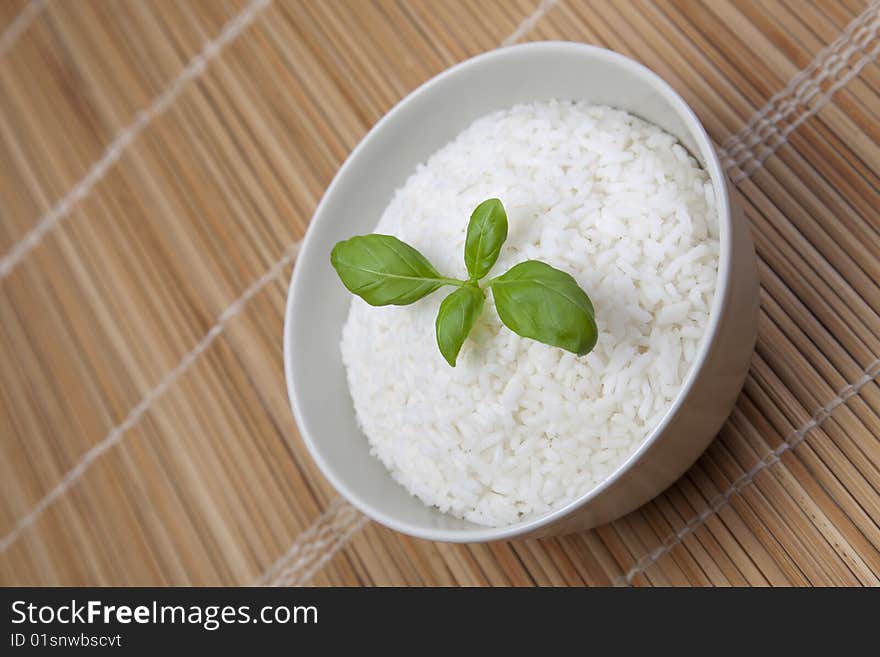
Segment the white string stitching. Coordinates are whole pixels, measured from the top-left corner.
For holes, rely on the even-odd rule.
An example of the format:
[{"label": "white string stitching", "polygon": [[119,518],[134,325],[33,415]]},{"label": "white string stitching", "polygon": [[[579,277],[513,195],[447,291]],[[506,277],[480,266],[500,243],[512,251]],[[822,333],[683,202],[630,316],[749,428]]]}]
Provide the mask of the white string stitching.
[{"label": "white string stitching", "polygon": [[524,19],[510,35],[502,41],[501,46],[504,47],[512,45],[532,30],[545,14],[557,4],[559,0],[542,0],[533,13]]},{"label": "white string stitching", "polygon": [[320,534],[322,528],[326,525],[337,515],[339,508],[343,503],[342,497],[335,497],[326,508],[294,541],[289,549],[268,569],[262,575],[253,585],[258,586],[266,585],[276,577],[278,573],[290,559],[294,558],[301,552],[303,543]]},{"label": "white string stitching", "polygon": [[18,15],[9,25],[0,36],[0,56],[5,55],[8,50],[12,47],[18,38],[30,25],[33,21],[42,11],[45,8],[46,0],[32,0]]},{"label": "white string stitching", "polygon": [[294,261],[300,245],[299,240],[289,246],[282,258],[273,264],[269,270],[247,288],[243,294],[218,315],[216,322],[194,348],[184,355],[178,365],[167,373],[157,385],[153,387],[129,413],[123,421],[111,429],[105,437],[82,455],[78,461],[46,495],[36,504],[34,508],[19,520],[11,531],[0,540],[0,553],[5,552],[11,544],[15,542],[26,529],[32,525],[43,512],[77,482],[93,463],[111,448],[122,440],[128,430],[132,428],[158,399],[173,385],[224,330],[229,321],[243,310],[246,304],[270,282],[283,271],[285,267]]},{"label": "white string stitching", "polygon": [[634,577],[644,571],[660,558],[670,551],[698,529],[713,515],[729,503],[734,496],[750,485],[758,474],[781,460],[783,454],[795,448],[806,439],[807,435],[829,418],[834,410],[859,393],[862,388],[880,375],[880,358],[871,363],[857,381],[844,387],[837,397],[817,411],[803,426],[793,432],[776,448],[767,454],[746,472],[735,480],[725,491],[711,500],[708,507],[698,515],[689,520],[682,528],[649,553],[638,560],[626,574],[617,578],[615,584],[626,586],[631,584]]},{"label": "white string stitching", "polygon": [[[834,42],[820,51],[809,66],[794,76],[786,86],[775,94],[752,118],[740,132],[729,139],[724,145],[726,151],[731,156],[755,143],[763,132],[784,119],[797,109],[798,105],[809,101],[820,89],[825,78],[838,72],[844,66],[856,49],[863,48],[870,39],[861,44],[865,36],[866,27],[864,23],[875,14],[878,1],[870,4],[867,9],[854,20]],[[843,47],[845,55],[841,56],[838,52]],[[818,76],[813,77],[818,69],[822,69]],[[768,113],[775,109],[774,113],[768,118]],[[747,140],[744,136],[754,133]]]},{"label": "white string stitching", "polygon": [[299,535],[289,549],[258,581],[257,585],[272,586],[298,585],[307,581],[346,543],[348,538],[361,528],[369,520],[350,504],[337,496],[328,508],[306,531]]},{"label": "white string stitching", "polygon": [[[792,79],[786,87],[775,94],[767,104],[738,133],[727,140],[720,150],[723,167],[728,170],[746,165],[746,169],[731,177],[735,183],[749,176],[786,141],[788,136],[805,121],[822,109],[836,92],[844,86],[879,54],[880,42],[868,51],[868,46],[876,39],[880,30],[880,0],[874,0],[862,14],[849,25],[841,36],[820,52],[811,64]],[[851,65],[850,60],[856,52],[863,52],[862,56]],[[835,81],[823,93],[822,86],[829,79]],[[800,109],[805,108],[793,121],[788,119]],[[789,121],[781,130],[780,123]]]},{"label": "white string stitching", "polygon": [[272,585],[275,586],[303,586],[309,582],[337,552],[343,548],[353,536],[367,524],[369,520],[366,516],[359,514],[354,522],[341,534],[336,542],[332,544],[328,550],[317,560],[313,566],[299,577],[291,580],[280,580]]},{"label": "white string stitching", "polygon": [[190,82],[202,74],[211,60],[218,56],[222,49],[236,38],[255,20],[259,13],[270,5],[272,0],[252,0],[245,9],[225,24],[218,37],[206,43],[200,53],[193,57],[171,84],[153,102],[148,108],[137,113],[133,122],[121,130],[105,150],[101,158],[93,164],[83,179],[72,188],[70,192],[38,220],[37,224],[0,259],[0,281],[8,276],[30,251],[34,249],[48,233],[67,217],[76,205],[85,198],[147,125],[169,108]]},{"label": "white string stitching", "polygon": [[772,143],[763,145],[759,154],[736,165],[742,170],[731,177],[733,183],[738,183],[749,177],[763,165],[764,161],[768,158],[787,142],[788,136],[807,120],[820,111],[837,91],[844,86],[863,69],[866,65],[874,60],[880,52],[880,42],[878,42],[873,49],[857,62],[844,77],[838,80],[832,85],[828,89],[808,111],[802,113],[794,120],[784,127],[781,131],[777,131],[777,136]]}]

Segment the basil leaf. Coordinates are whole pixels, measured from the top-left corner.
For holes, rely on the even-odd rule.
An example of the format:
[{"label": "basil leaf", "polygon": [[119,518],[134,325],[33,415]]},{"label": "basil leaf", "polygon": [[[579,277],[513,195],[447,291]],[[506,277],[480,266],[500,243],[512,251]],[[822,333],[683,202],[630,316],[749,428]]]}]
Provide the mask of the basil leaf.
[{"label": "basil leaf", "polygon": [[444,284],[457,282],[442,277],[422,254],[412,247],[393,236],[372,234],[356,237],[337,243],[332,250],[330,261],[346,288],[373,306],[410,304],[429,294]]},{"label": "basil leaf", "polygon": [[596,343],[598,335],[591,301],[572,276],[540,261],[529,260],[519,264],[490,282],[498,314],[505,325],[519,335],[567,350],[581,356],[592,350]]},{"label": "basil leaf", "polygon": [[436,330],[437,342],[442,355],[451,366],[455,368],[457,356],[464,342],[474,325],[482,310],[484,302],[484,292],[476,286],[466,285],[453,292],[443,300],[440,306],[436,321]]},{"label": "basil leaf", "polygon": [[508,225],[506,213],[502,203],[499,199],[488,199],[477,206],[471,215],[467,231],[464,257],[467,270],[471,280],[475,281],[485,276],[495,263],[508,233]]}]

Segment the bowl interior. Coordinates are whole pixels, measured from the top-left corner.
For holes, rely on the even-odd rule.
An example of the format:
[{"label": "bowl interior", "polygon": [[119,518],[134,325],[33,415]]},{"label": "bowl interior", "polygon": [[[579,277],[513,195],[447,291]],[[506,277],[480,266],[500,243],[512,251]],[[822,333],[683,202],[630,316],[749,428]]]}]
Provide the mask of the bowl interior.
[{"label": "bowl interior", "polygon": [[329,264],[329,253],[336,242],[356,234],[371,232],[393,194],[420,163],[482,115],[520,103],[553,99],[585,100],[624,109],[660,126],[677,137],[707,167],[718,191],[724,186],[714,152],[701,126],[681,99],[653,73],[629,59],[606,50],[578,44],[546,42],[503,49],[472,59],[438,76],[415,91],[380,121],[350,156],[327,191],[314,216],[296,265],[288,301],[285,331],[285,367],[291,401],[302,435],[326,477],[355,505],[379,522],[406,533],[435,540],[474,541],[505,538],[534,529],[588,500],[591,493],[550,514],[498,530],[479,526],[429,509],[394,482],[382,464],[369,454],[369,444],[357,424],[338,345],[351,298]]}]

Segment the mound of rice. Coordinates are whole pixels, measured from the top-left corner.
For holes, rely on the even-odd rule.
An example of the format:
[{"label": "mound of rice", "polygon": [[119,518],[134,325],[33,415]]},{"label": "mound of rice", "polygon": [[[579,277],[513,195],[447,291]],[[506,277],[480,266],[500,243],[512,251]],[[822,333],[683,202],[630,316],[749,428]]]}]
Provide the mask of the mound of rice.
[{"label": "mound of rice", "polygon": [[502,526],[554,509],[595,487],[636,449],[662,417],[680,389],[704,333],[715,287],[719,251],[715,194],[707,174],[670,134],[621,110],[578,103],[553,101],[519,106],[481,118],[415,170],[386,209],[374,232],[395,235],[420,250],[444,275],[467,278],[462,256],[468,217],[478,203],[492,196],[502,199],[509,216],[509,236],[491,277],[526,259],[539,259],[572,274],[593,301],[600,336],[595,350],[583,358],[518,336],[501,324],[489,293],[482,317],[462,349],[454,370],[444,361],[435,343],[434,322],[441,300],[454,288],[444,288],[410,306],[375,308],[354,297],[340,344],[356,414],[373,451],[399,483],[426,504],[481,525]]}]

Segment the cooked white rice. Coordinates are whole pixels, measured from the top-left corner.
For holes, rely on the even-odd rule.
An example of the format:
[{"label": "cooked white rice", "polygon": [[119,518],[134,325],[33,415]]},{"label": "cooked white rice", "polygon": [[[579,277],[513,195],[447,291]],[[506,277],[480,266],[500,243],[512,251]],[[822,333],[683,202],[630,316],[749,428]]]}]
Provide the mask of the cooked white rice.
[{"label": "cooked white rice", "polygon": [[479,201],[499,197],[507,209],[511,229],[491,277],[526,259],[540,259],[573,275],[594,302],[599,335],[597,347],[585,358],[518,336],[501,324],[488,293],[485,310],[452,369],[436,346],[434,322],[441,300],[454,288],[444,288],[410,306],[375,308],[354,297],[340,345],[357,416],[374,452],[398,482],[429,506],[482,525],[503,526],[554,509],[595,487],[635,450],[667,410],[680,388],[706,328],[715,285],[719,250],[715,194],[708,176],[671,134],[623,111],[580,103],[552,101],[518,106],[480,119],[422,164],[398,191],[374,231],[394,235],[418,248],[445,275],[466,279],[462,254],[468,217]]}]

